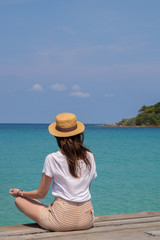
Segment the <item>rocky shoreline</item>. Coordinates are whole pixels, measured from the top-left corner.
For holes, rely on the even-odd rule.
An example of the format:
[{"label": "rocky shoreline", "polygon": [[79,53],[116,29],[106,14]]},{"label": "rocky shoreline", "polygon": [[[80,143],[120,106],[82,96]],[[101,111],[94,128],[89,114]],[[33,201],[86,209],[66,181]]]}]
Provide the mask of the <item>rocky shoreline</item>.
[{"label": "rocky shoreline", "polygon": [[160,126],[159,124],[158,126],[152,125],[132,125],[128,126],[130,125],[125,125],[117,123],[113,123],[115,124],[98,124],[95,126],[100,127],[130,127],[141,128],[139,127],[144,128],[148,127],[155,128],[159,128]]}]

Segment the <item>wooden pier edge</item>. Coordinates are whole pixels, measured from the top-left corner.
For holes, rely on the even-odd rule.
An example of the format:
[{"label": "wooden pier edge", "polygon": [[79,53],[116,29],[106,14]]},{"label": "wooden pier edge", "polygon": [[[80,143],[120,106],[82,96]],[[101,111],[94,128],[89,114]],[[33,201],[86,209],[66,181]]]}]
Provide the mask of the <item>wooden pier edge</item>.
[{"label": "wooden pier edge", "polygon": [[132,239],[138,240],[147,239],[153,239],[153,236],[159,236],[158,238],[160,239],[160,211],[158,212],[144,212],[124,214],[114,215],[95,216],[95,222],[94,227],[88,230],[75,231],[63,232],[51,232],[47,230],[40,228],[37,224],[31,223],[33,224],[24,224],[18,225],[4,226],[0,227],[0,239],[5,240],[34,239],[38,239],[42,240],[47,239],[60,239],[69,240],[74,239],[78,240],[103,239],[107,239],[111,240],[118,239],[118,240],[125,239],[129,240]]}]

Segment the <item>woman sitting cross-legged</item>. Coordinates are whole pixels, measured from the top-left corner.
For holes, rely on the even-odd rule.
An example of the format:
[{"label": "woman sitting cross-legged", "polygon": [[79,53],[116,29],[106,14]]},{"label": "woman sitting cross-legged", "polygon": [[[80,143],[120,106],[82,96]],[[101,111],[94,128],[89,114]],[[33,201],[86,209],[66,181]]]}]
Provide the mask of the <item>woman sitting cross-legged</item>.
[{"label": "woman sitting cross-legged", "polygon": [[[49,132],[56,137],[57,143],[60,149],[59,151],[49,154],[44,161],[43,174],[38,190],[30,191],[24,191],[17,189],[10,189],[9,193],[16,198],[15,203],[18,209],[41,226],[43,228],[53,231],[65,231],[87,229],[92,228],[94,221],[94,213],[92,204],[90,200],[91,197],[89,189],[90,190],[91,181],[97,176],[95,162],[93,153],[88,150],[83,144],[84,137],[83,132],[85,128],[81,122],[78,122],[75,115],[71,113],[62,113],[56,116],[56,122],[49,125]],[[43,199],[48,191],[52,181],[52,193],[55,197],[55,199],[49,206],[45,206],[36,199]]]}]

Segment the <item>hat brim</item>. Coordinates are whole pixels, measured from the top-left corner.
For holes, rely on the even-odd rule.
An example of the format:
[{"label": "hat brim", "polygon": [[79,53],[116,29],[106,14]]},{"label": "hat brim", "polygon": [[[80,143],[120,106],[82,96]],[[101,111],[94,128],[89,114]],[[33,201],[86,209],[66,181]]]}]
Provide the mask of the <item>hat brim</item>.
[{"label": "hat brim", "polygon": [[82,133],[85,129],[85,128],[84,124],[78,121],[77,122],[77,128],[75,130],[67,132],[63,132],[56,130],[56,122],[53,123],[49,125],[48,129],[50,133],[51,134],[57,137],[68,137],[76,135]]}]

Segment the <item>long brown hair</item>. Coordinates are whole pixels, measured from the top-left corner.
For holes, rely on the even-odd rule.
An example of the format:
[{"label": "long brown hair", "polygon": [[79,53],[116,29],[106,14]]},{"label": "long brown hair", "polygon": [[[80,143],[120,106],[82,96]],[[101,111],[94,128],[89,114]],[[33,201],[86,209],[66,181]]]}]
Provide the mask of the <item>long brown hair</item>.
[{"label": "long brown hair", "polygon": [[66,157],[68,162],[70,174],[76,178],[78,178],[78,176],[77,172],[80,167],[78,163],[79,160],[82,159],[86,165],[90,172],[91,168],[91,164],[87,156],[86,152],[89,151],[90,153],[90,150],[86,148],[83,144],[84,138],[84,134],[82,133],[77,135],[69,137],[56,137],[57,143],[62,152]]}]

